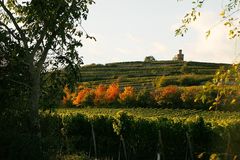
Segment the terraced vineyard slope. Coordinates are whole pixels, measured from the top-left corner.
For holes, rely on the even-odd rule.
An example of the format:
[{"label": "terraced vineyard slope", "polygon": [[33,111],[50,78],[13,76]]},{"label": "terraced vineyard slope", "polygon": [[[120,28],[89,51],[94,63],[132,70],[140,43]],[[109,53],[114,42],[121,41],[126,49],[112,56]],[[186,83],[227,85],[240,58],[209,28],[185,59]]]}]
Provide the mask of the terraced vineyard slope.
[{"label": "terraced vineyard slope", "polygon": [[164,76],[172,81],[176,81],[184,75],[193,75],[200,81],[197,85],[205,82],[211,79],[216,70],[223,66],[227,66],[230,64],[210,63],[197,62],[169,61],[160,61],[148,62],[136,61],[134,62],[129,62],[109,63],[104,65],[98,64],[94,64],[83,66],[81,73],[83,82],[87,82],[93,85],[97,85],[101,83],[105,84],[109,84],[113,82],[118,82],[121,86],[125,86],[130,85],[136,88],[140,88],[144,87],[151,88],[155,84],[153,84],[156,79]]}]

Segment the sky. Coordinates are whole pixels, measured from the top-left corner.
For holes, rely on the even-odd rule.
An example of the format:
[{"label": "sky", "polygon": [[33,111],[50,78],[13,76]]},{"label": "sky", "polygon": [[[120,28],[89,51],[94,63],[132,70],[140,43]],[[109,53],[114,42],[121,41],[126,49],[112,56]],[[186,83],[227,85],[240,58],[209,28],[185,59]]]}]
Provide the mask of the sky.
[{"label": "sky", "polygon": [[[165,1],[161,0],[95,0],[96,4],[91,6],[87,21],[83,22],[83,26],[89,35],[93,36],[98,40],[82,39],[83,47],[78,50],[79,54],[83,57],[84,64],[103,64],[115,62],[138,61],[143,61],[146,56],[152,56],[158,60],[171,60],[178,50],[182,48],[186,61],[216,62],[225,63],[233,63],[239,60],[240,50],[238,44],[238,40],[229,40],[227,37],[227,30],[223,25],[218,23],[221,19],[219,15],[220,11],[223,10],[223,0],[208,1],[201,10],[201,16],[197,22],[192,23],[187,34],[182,37],[175,37],[175,31],[181,24],[181,20],[187,12],[191,10],[192,7],[191,0],[183,0],[179,1],[175,0],[169,0]],[[206,40],[205,33],[211,27],[211,36]]]}]

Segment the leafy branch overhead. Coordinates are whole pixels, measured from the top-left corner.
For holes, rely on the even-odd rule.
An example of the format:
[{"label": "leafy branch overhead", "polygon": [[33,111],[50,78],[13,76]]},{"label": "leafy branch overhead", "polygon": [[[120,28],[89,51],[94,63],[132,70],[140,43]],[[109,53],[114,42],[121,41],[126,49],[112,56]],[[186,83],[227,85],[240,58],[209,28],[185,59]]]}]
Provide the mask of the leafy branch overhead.
[{"label": "leafy branch overhead", "polygon": [[[73,61],[77,62],[81,62],[80,58],[76,52],[76,48],[82,46],[80,38],[84,34],[81,24],[81,19],[86,20],[89,11],[87,5],[94,3],[92,0],[77,1],[77,0],[68,1],[62,0],[57,1],[45,0],[19,1],[13,0],[9,0],[5,2],[0,0],[0,5],[2,9],[0,13],[1,20],[0,23],[0,27],[1,31],[8,32],[13,41],[19,42],[20,46],[24,48],[29,52],[27,56],[29,61],[26,63],[31,63],[31,61],[34,61],[34,66],[39,67],[44,63],[50,51],[52,55],[59,55],[69,57]],[[92,38],[92,37],[88,35],[86,36]]]},{"label": "leafy branch overhead", "polygon": [[[216,73],[212,81],[207,83],[203,86],[203,91],[199,94],[195,100],[196,101],[197,101],[201,100],[203,103],[207,103],[211,105],[209,109],[214,110],[221,109],[221,107],[226,107],[228,103],[230,106],[234,104],[239,104],[240,101],[239,96],[240,77],[240,73],[239,71],[240,69],[239,64],[233,64],[230,68],[227,69],[223,68],[219,69]],[[211,95],[213,95],[214,99],[208,98],[212,96]]]},{"label": "leafy branch overhead", "polygon": [[[237,37],[240,37],[240,30],[239,26],[240,22],[239,17],[235,14],[239,13],[240,9],[239,7],[240,5],[240,0],[226,0],[224,3],[221,11],[219,11],[219,14],[220,20],[215,24],[211,27],[210,26],[208,31],[206,31],[206,37],[209,37],[211,33],[211,31],[216,25],[221,24],[222,24],[228,28],[228,37],[231,39],[233,39]],[[198,19],[201,15],[201,9],[206,2],[206,0],[195,0],[191,2],[193,6],[190,12],[186,13],[182,20],[182,25],[178,28],[175,31],[175,36],[184,36],[188,30],[190,24]],[[179,1],[181,0],[177,0]]]}]

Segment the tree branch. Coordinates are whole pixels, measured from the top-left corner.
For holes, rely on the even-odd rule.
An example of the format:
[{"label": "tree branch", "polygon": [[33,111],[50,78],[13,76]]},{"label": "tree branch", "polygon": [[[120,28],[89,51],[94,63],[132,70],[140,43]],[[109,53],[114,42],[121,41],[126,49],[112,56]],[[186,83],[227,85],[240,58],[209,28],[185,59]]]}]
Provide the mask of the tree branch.
[{"label": "tree branch", "polygon": [[10,11],[11,10],[7,10],[9,9],[5,6],[4,1],[0,1],[0,4],[4,10],[10,18],[12,21],[15,27],[19,33],[21,37],[25,48],[28,48],[27,44],[27,40],[22,30],[17,23],[16,20],[13,15]]},{"label": "tree branch", "polygon": [[0,21],[0,26],[6,27],[4,28],[7,29],[7,30],[15,39],[19,41],[21,39],[15,35],[14,34],[14,33],[7,25]]},{"label": "tree branch", "polygon": [[[53,41],[55,37],[60,29],[61,26],[63,26],[62,23],[65,23],[65,19],[62,19],[62,20],[58,28],[55,31],[54,30],[52,34],[47,41],[47,43],[42,54],[40,58],[36,64],[37,67],[40,71],[42,69],[42,65],[46,59],[48,52],[51,47]],[[69,11],[64,13],[65,15],[70,13],[71,9],[73,8],[76,3],[76,0],[73,0],[72,3],[69,8]],[[57,7],[60,8],[60,6]],[[58,16],[60,15],[55,15]],[[64,15],[63,17],[65,17]]]},{"label": "tree branch", "polygon": [[[52,45],[52,43],[58,32],[60,31],[61,27],[63,27],[66,22],[67,19],[65,18],[69,16],[71,11],[76,4],[76,0],[72,0],[72,2],[70,6],[69,5],[69,10],[63,14],[65,15],[61,16],[63,17],[60,22],[58,28],[55,29],[52,33],[47,41],[46,45],[40,57],[40,58],[36,64],[37,68],[37,69],[41,70],[43,64],[46,59],[48,52]],[[54,15],[56,16],[55,18],[57,19],[57,16],[60,16],[58,15]],[[60,8],[60,6],[57,7]],[[41,43],[40,41],[39,43]]]},{"label": "tree branch", "polygon": [[44,38],[47,32],[47,30],[44,24],[44,27],[40,36],[40,37],[37,42],[34,48],[33,49],[32,53],[30,54],[35,55],[35,53],[36,53]]},{"label": "tree branch", "polygon": [[42,69],[42,65],[46,59],[48,52],[51,47],[53,41],[55,37],[57,32],[55,32],[57,31],[53,32],[51,36],[50,36],[46,45],[44,49],[40,58],[36,64],[37,67],[40,71]]}]

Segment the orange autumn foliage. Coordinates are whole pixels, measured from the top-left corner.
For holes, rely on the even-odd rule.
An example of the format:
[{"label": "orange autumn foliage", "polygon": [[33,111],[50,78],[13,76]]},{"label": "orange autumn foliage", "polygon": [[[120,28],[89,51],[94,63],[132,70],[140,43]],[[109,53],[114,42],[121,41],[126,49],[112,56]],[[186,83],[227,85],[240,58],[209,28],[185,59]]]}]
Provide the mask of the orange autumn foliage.
[{"label": "orange autumn foliage", "polygon": [[82,104],[80,103],[84,101],[82,100],[84,100],[86,95],[91,92],[91,89],[89,88],[85,88],[83,89],[78,92],[76,97],[74,98],[73,103],[73,104],[78,106],[78,105]]},{"label": "orange autumn foliage", "polygon": [[65,95],[63,98],[63,104],[67,104],[67,103],[72,101],[72,99],[75,95],[75,94],[71,92],[67,85],[66,84],[63,90],[63,91]]},{"label": "orange autumn foliage", "polygon": [[105,97],[106,101],[106,102],[110,103],[114,102],[117,98],[119,94],[120,89],[119,91],[119,85],[115,83],[112,83],[112,85],[111,83],[106,91]]},{"label": "orange autumn foliage", "polygon": [[99,84],[95,90],[94,95],[95,93],[94,103],[95,105],[99,105],[104,103],[104,97],[106,92],[106,88],[103,84]]},{"label": "orange autumn foliage", "polygon": [[120,94],[119,95],[120,101],[125,101],[129,99],[134,99],[135,95],[134,92],[134,88],[131,86],[126,86],[128,87],[124,87],[124,91]]},{"label": "orange autumn foliage", "polygon": [[161,105],[165,107],[178,107],[182,105],[182,103],[181,96],[182,92],[181,88],[180,88],[176,86],[168,86],[163,88],[157,89],[154,93],[154,97],[156,101],[159,105]]}]

